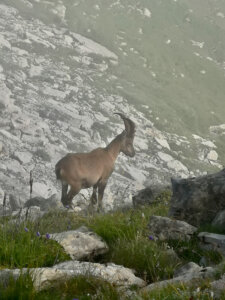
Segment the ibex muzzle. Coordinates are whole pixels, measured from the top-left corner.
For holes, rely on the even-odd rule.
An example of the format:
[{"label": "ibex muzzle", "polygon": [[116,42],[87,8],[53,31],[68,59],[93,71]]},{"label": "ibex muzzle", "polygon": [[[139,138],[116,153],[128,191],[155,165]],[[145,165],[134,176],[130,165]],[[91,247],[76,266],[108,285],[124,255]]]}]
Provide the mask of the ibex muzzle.
[{"label": "ibex muzzle", "polygon": [[[114,169],[114,165],[118,155],[121,152],[130,157],[134,157],[135,153],[133,143],[135,131],[135,123],[120,113],[115,113],[120,116],[124,122],[125,130],[114,138],[111,143],[104,148],[98,148],[88,153],[69,153],[58,162],[55,167],[56,178],[62,181],[62,195],[61,200],[64,206],[72,206],[72,200],[77,193],[82,189],[93,187],[93,192],[91,198],[91,205],[95,204],[98,199],[98,211],[102,209],[102,200],[105,188],[107,184],[108,180]],[[68,192],[68,186],[70,186],[70,190]]]}]

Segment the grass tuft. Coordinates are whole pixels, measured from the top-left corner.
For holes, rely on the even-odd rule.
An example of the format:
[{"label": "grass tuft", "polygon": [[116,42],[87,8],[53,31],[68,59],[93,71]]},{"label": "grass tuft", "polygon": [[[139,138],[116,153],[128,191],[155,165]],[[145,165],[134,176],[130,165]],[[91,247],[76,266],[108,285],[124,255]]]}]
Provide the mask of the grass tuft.
[{"label": "grass tuft", "polygon": [[35,230],[34,226],[30,223],[23,223],[18,226],[18,225],[10,223],[4,223],[0,228],[0,268],[18,268],[29,267],[27,268],[36,267],[50,267],[56,263],[64,261],[69,259],[69,256],[65,253],[63,248],[56,242],[50,239],[41,236],[41,234],[45,234],[45,232],[41,233]]}]

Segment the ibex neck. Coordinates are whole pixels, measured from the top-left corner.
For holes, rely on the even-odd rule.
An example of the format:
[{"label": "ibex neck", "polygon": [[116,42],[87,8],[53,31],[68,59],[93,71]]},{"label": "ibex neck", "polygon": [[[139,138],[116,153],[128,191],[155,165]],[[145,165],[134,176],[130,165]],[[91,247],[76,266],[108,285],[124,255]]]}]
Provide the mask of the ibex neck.
[{"label": "ibex neck", "polygon": [[121,133],[121,134],[114,138],[106,148],[106,149],[114,160],[116,160],[116,159],[119,154],[121,150],[121,146],[123,138],[123,133]]}]

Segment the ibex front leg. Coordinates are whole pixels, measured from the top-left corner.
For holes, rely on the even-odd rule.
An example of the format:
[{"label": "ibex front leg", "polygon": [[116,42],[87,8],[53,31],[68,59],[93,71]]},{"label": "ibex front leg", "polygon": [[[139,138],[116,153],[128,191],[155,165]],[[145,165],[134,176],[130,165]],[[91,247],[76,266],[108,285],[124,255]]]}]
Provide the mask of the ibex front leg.
[{"label": "ibex front leg", "polygon": [[66,206],[70,206],[68,207],[72,208],[72,201],[75,196],[79,193],[81,188],[80,187],[79,185],[74,185],[76,184],[72,185],[71,184],[69,192],[67,194],[63,200],[63,205]]},{"label": "ibex front leg", "polygon": [[102,201],[104,193],[104,192],[107,182],[102,182],[98,184],[98,207],[97,211],[100,212],[103,210],[102,207]]}]

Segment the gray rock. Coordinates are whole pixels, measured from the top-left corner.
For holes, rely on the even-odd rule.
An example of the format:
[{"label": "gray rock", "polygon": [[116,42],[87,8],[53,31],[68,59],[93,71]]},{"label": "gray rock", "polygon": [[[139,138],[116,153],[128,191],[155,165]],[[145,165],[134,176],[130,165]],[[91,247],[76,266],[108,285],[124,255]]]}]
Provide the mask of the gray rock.
[{"label": "gray rock", "polygon": [[193,262],[190,262],[185,265],[181,267],[180,267],[174,271],[174,277],[185,276],[190,277],[198,273],[202,273],[209,272],[211,275],[210,271],[211,272],[213,273],[214,269],[211,267],[207,267],[209,268],[202,267],[197,264]]},{"label": "gray rock", "polygon": [[46,199],[42,197],[34,197],[26,201],[26,202],[24,205],[24,207],[29,207],[36,206],[40,207],[41,211],[49,211],[53,209],[59,209],[63,208],[63,206],[60,200],[57,195],[58,194],[55,194]]},{"label": "gray rock", "polygon": [[212,223],[212,225],[217,226],[223,228],[225,228],[225,210],[221,211],[216,215],[216,216]]},{"label": "gray rock", "polygon": [[155,216],[151,216],[149,222],[148,227],[150,230],[150,234],[154,236],[160,240],[176,239],[183,240],[190,240],[191,236],[196,232],[197,228],[183,221],[174,220],[167,217]]},{"label": "gray rock", "polygon": [[170,192],[170,188],[167,186],[157,185],[153,185],[139,191],[134,195],[132,199],[134,208],[139,206],[152,204],[160,201],[161,200],[160,197],[163,193],[167,192],[168,193]]},{"label": "gray rock", "polygon": [[198,226],[205,223],[209,223],[213,221],[217,214],[225,209],[225,168],[223,170],[217,173],[203,176],[196,178],[192,178],[177,180],[172,179],[172,187],[173,193],[171,201],[171,205],[169,213],[169,216],[174,217],[181,220],[184,220],[193,225]]},{"label": "gray rock", "polygon": [[77,229],[77,230],[58,233],[50,234],[50,238],[56,241],[64,248],[65,252],[70,255],[71,259],[78,260],[84,259],[84,258],[97,256],[106,253],[108,250],[108,246],[98,235],[91,231],[87,227],[83,226],[82,227]]},{"label": "gray rock", "polygon": [[[219,234],[210,233],[206,232],[200,232],[198,235],[198,237],[202,243],[201,245],[203,249],[204,248],[210,249],[215,251],[216,250],[222,254],[224,257],[225,255],[225,235]],[[207,247],[204,247],[205,246]]]},{"label": "gray rock", "polygon": [[214,292],[215,296],[215,299],[221,299],[222,293],[224,293],[225,289],[225,273],[222,278],[218,280],[211,282],[211,288]]},{"label": "gray rock", "polygon": [[28,207],[35,206],[39,206],[41,208],[43,207],[44,203],[46,200],[45,198],[41,197],[34,197],[30,199],[25,202],[24,206],[25,208]]},{"label": "gray rock", "polygon": [[161,288],[165,287],[169,285],[177,284],[181,284],[185,283],[185,285],[191,285],[197,279],[209,279],[214,277],[215,270],[211,267],[203,268],[192,262],[191,262],[186,265],[176,270],[174,274],[174,278],[167,280],[161,281],[154,283],[151,284],[142,289],[143,292],[147,292],[157,288]]}]

